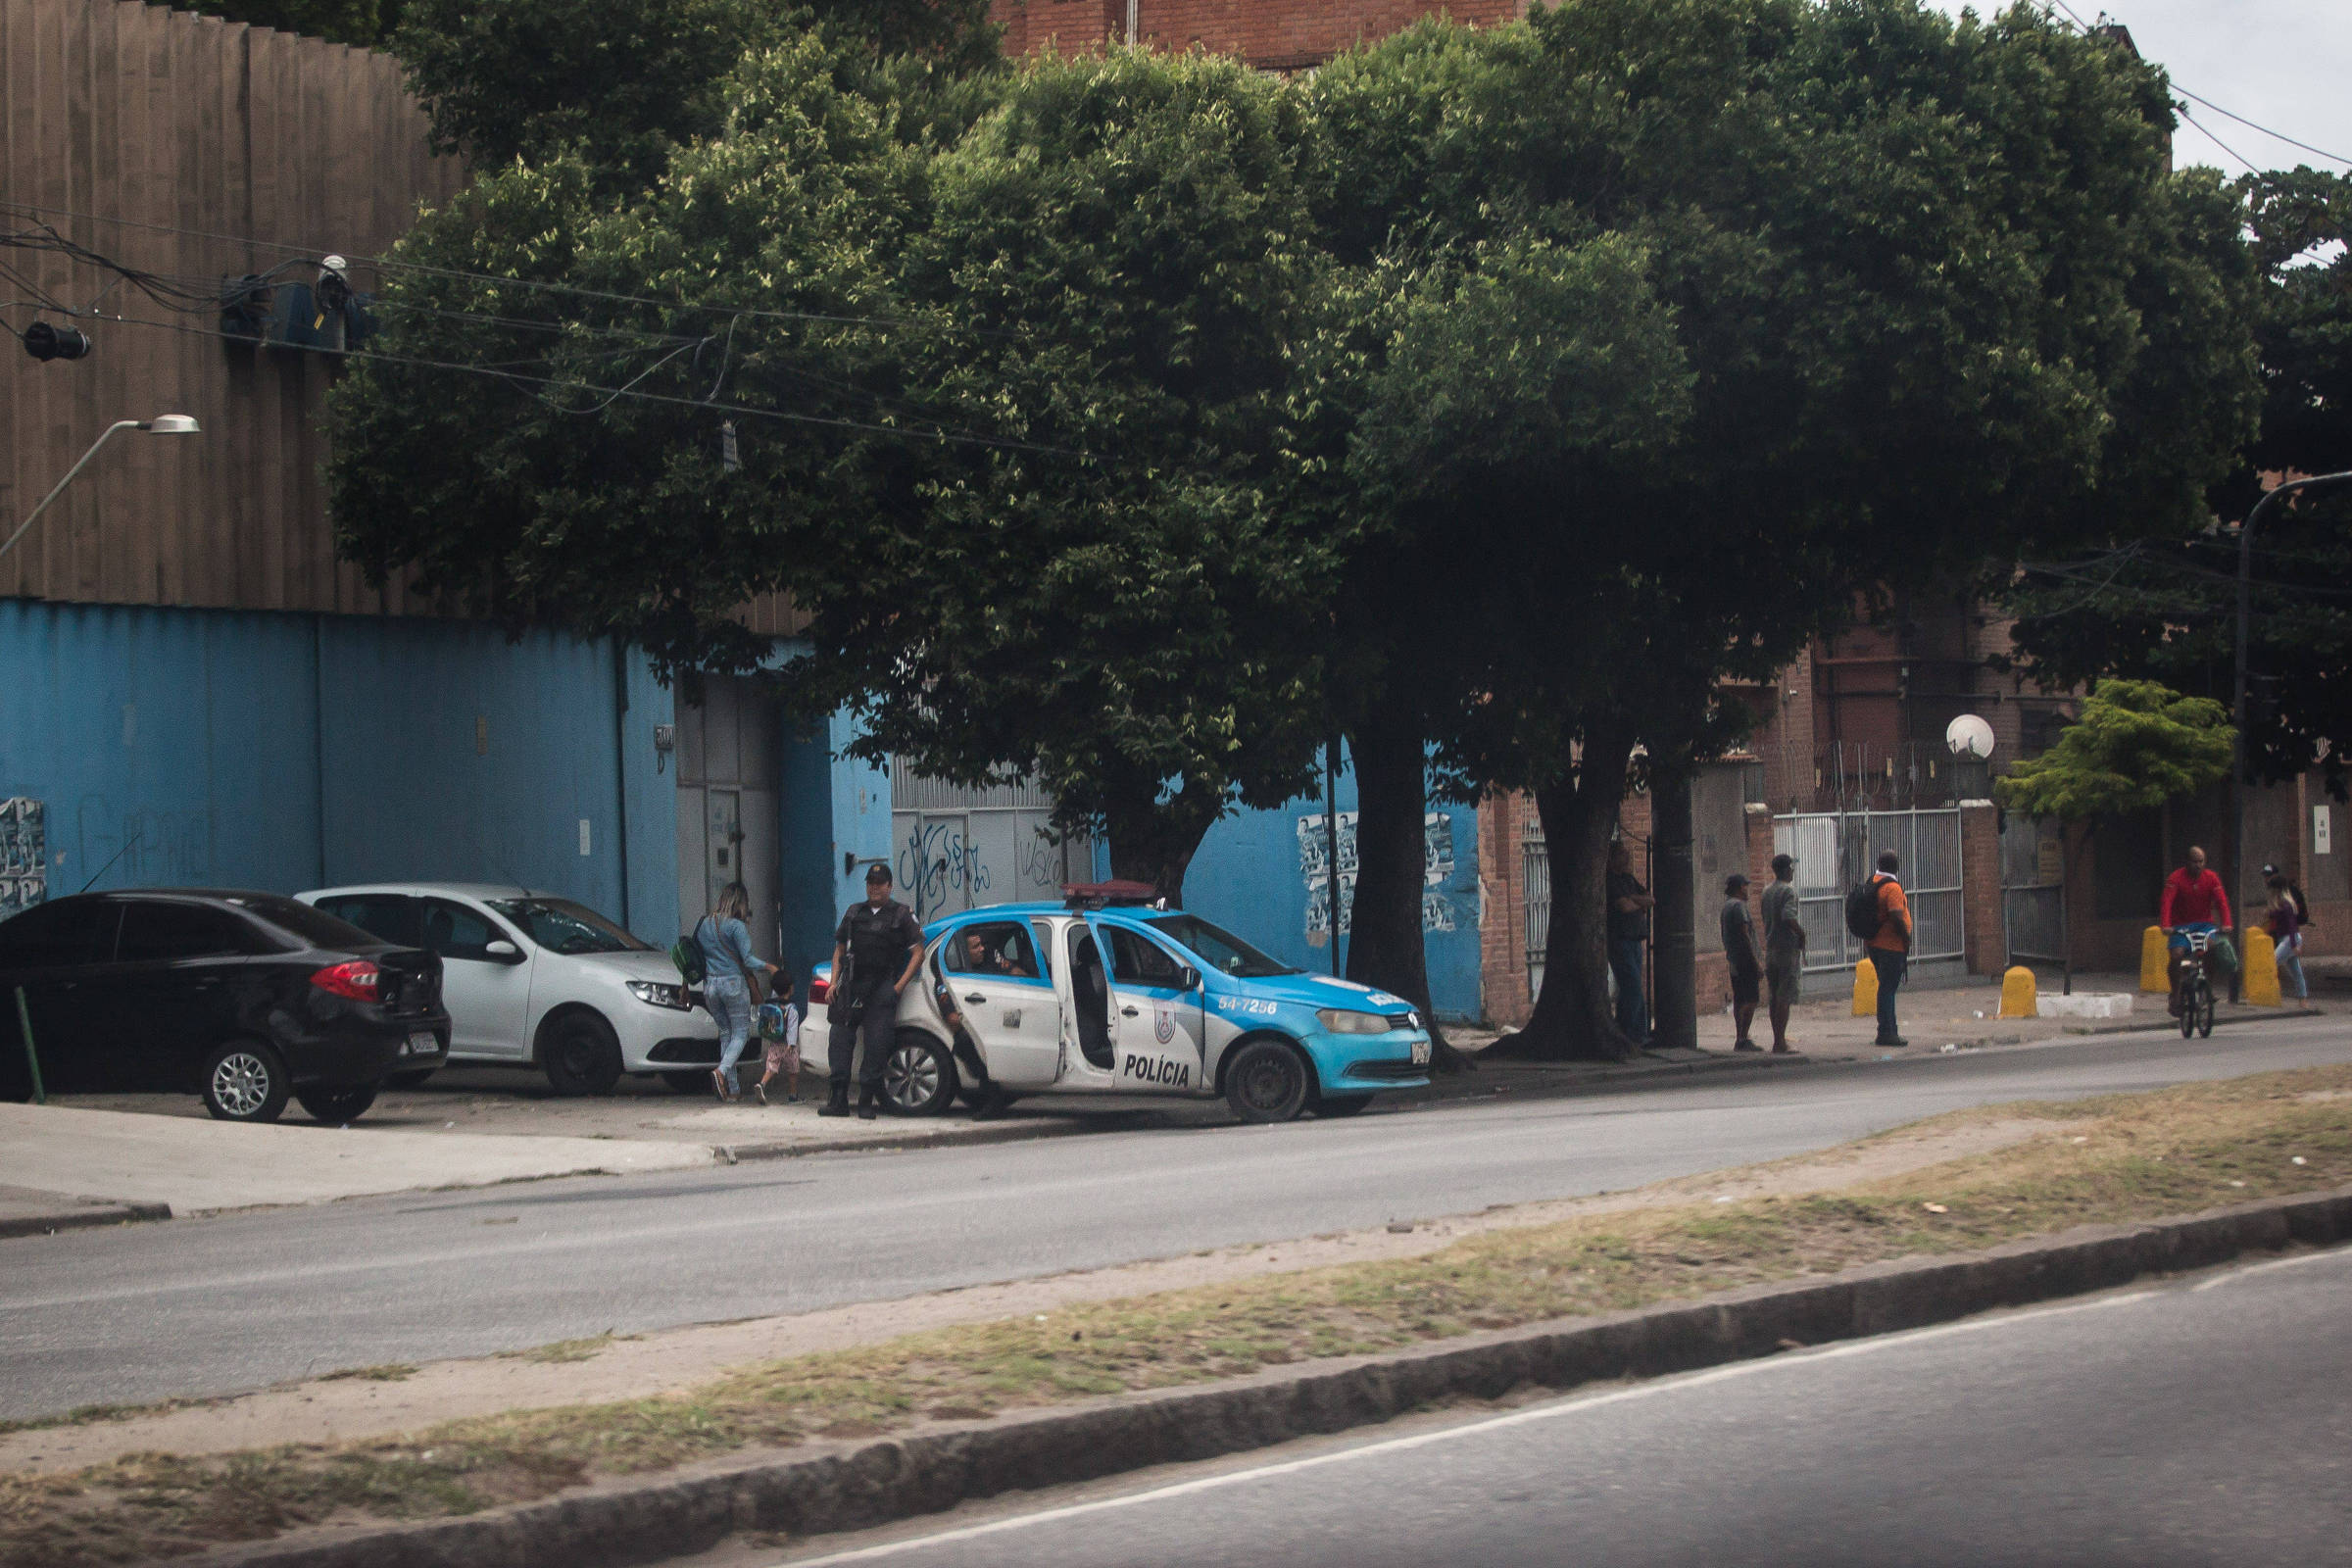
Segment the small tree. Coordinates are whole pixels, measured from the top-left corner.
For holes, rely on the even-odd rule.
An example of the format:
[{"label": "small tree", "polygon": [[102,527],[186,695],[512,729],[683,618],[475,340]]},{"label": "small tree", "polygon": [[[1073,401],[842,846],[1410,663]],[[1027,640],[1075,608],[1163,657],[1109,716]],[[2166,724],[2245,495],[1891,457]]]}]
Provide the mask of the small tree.
[{"label": "small tree", "polygon": [[2209,786],[2227,774],[2232,762],[2234,736],[2225,706],[2213,700],[2183,696],[2154,681],[2112,679],[2097,684],[2077,721],[2062,732],[2057,744],[2041,757],[2022,760],[1992,786],[2003,808],[2035,817],[2056,817],[2069,831],[2067,875],[2061,879],[2061,928],[2067,932],[2066,987],[2071,994],[2071,930],[2066,907],[2077,848],[2071,828],[2106,816],[2151,808]]}]

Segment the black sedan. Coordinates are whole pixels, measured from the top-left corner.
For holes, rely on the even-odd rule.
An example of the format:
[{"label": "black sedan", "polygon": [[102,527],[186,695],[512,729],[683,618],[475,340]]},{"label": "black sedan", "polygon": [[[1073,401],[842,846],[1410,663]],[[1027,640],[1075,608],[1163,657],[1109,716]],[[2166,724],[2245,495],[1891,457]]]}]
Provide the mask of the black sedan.
[{"label": "black sedan", "polygon": [[230,891],[162,889],[74,896],[41,904],[0,924],[0,1034],[17,1036],[0,1054],[0,1096],[24,1100],[38,1077],[48,1091],[170,1091],[200,1093],[214,1117],[263,1123],[279,1117],[290,1096],[318,1121],[347,1122],[370,1106],[382,1082],[394,1072],[437,1066],[446,1058],[451,1025],[440,999],[441,960],[429,952],[385,942],[355,926],[281,895]]}]

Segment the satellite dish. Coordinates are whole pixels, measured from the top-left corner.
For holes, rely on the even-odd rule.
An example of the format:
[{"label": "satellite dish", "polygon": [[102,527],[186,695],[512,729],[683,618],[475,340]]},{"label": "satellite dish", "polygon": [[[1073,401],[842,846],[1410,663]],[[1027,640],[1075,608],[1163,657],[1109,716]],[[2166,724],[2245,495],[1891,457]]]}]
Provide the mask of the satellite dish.
[{"label": "satellite dish", "polygon": [[1991,726],[1983,718],[1974,714],[1962,714],[1951,721],[1946,730],[1946,744],[1952,755],[1981,760],[1989,757],[1994,750],[1995,738]]}]

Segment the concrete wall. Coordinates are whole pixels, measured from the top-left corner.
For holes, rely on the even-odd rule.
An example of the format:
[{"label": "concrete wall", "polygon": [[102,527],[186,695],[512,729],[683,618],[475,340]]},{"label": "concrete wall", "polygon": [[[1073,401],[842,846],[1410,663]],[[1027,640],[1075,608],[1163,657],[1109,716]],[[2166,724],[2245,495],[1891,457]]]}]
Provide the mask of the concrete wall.
[{"label": "concrete wall", "polygon": [[246,886],[287,892],[337,882],[393,877],[522,881],[578,898],[662,942],[676,930],[674,783],[657,773],[651,726],[671,721],[671,700],[635,660],[615,661],[611,644],[537,634],[513,644],[494,629],[451,621],[1,601],[0,614],[0,795],[44,802],[51,897],[77,890],[96,873],[100,888],[167,884]]},{"label": "concrete wall", "polygon": [[[1298,798],[1276,810],[1242,812],[1211,829],[1186,875],[1185,906],[1289,963],[1317,972],[1333,972],[1335,956],[1328,931],[1324,876],[1324,798]],[[1473,806],[1432,803],[1426,839],[1424,933],[1433,1009],[1444,1019],[1464,1022],[1482,1017],[1481,961],[1480,818]],[[1354,780],[1344,759],[1337,789],[1341,835],[1341,931],[1338,957],[1344,967],[1353,887]]]}]

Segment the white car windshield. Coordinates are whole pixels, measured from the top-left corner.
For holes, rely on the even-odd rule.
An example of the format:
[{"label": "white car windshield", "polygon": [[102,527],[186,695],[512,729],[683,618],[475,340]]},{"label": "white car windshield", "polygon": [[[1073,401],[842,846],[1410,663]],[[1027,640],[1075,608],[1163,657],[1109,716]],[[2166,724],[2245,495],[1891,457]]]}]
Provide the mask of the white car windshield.
[{"label": "white car windshield", "polygon": [[523,928],[535,944],[562,955],[584,955],[651,951],[651,947],[587,906],[564,899],[538,898],[486,901],[490,908]]}]

